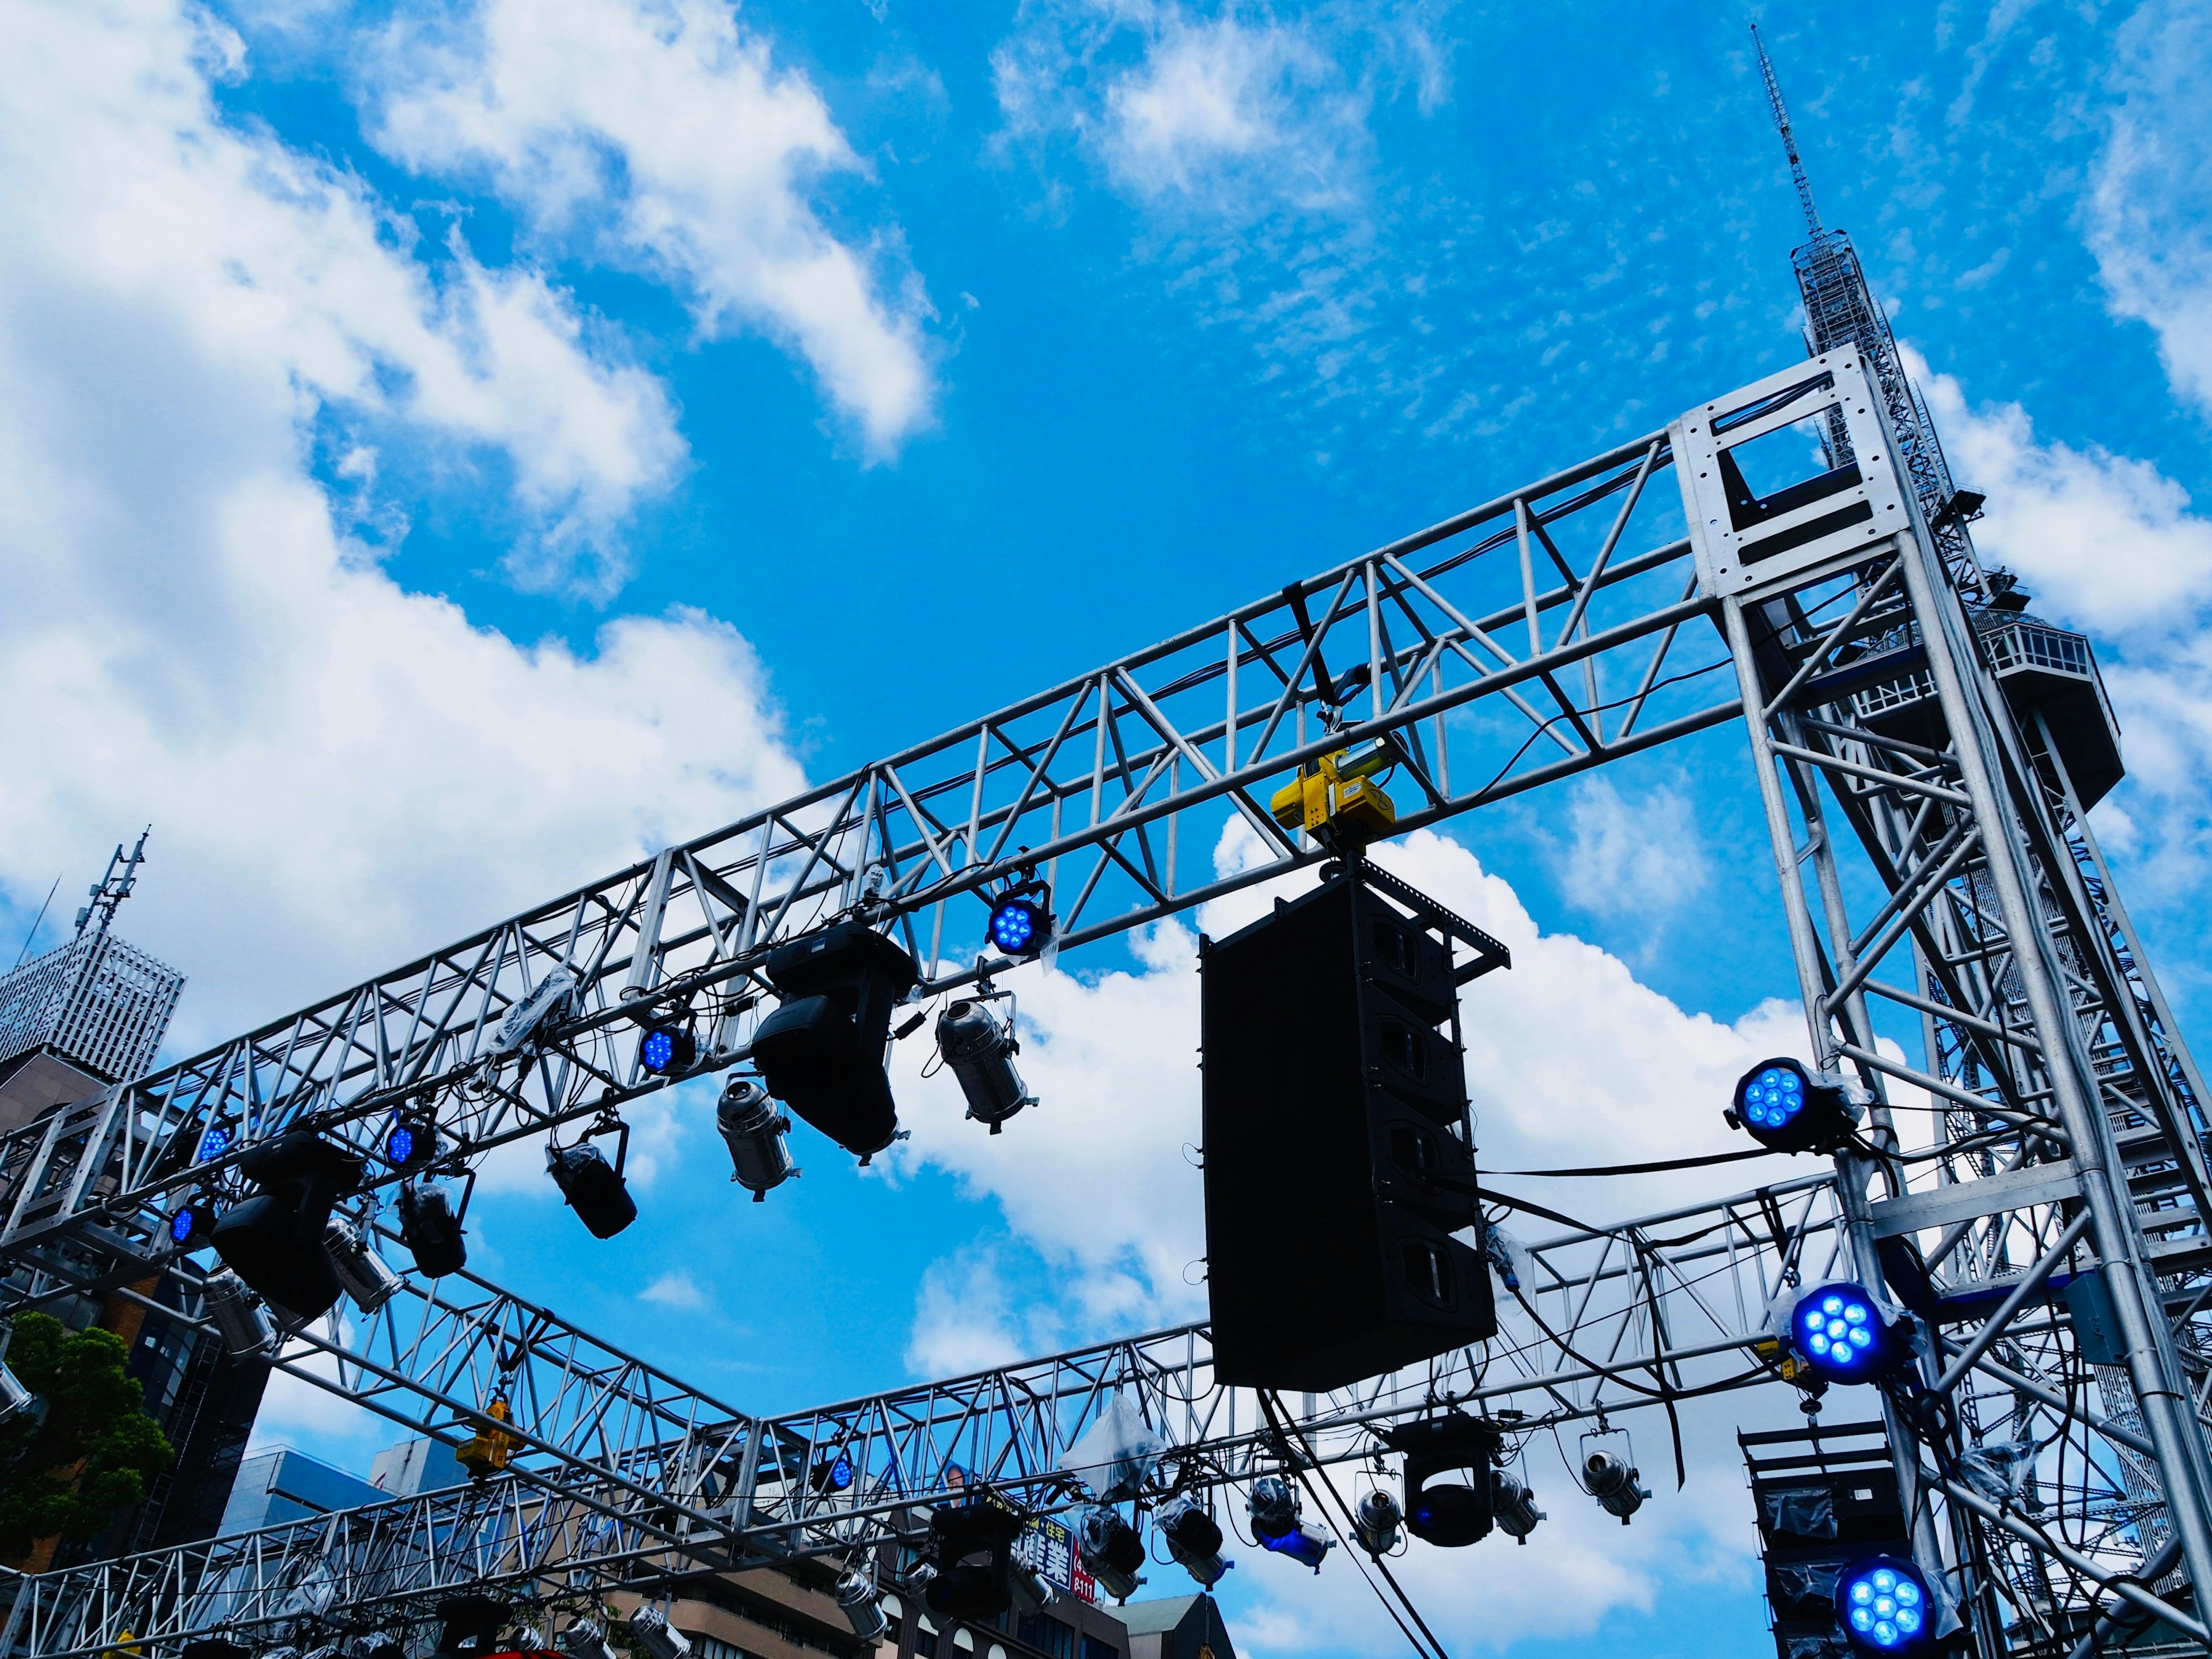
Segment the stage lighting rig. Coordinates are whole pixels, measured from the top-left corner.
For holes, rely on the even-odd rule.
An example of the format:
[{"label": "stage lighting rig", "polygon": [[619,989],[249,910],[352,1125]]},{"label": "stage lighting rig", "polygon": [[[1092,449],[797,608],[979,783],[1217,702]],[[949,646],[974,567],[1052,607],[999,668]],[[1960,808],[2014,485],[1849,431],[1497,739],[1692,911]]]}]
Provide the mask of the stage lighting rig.
[{"label": "stage lighting rig", "polygon": [[[1462,1413],[1454,1412],[1381,1431],[1385,1443],[1404,1454],[1405,1511],[1407,1528],[1414,1536],[1442,1547],[1465,1547],[1487,1535],[1494,1523],[1492,1465],[1503,1439],[1495,1429]],[[1471,1483],[1432,1483],[1436,1475],[1451,1470],[1467,1471],[1476,1477]]]},{"label": "stage lighting rig", "polygon": [[1079,1532],[1083,1565],[1097,1582],[1119,1601],[1125,1602],[1146,1581],[1140,1571],[1148,1559],[1138,1531],[1113,1509],[1099,1505],[1085,1511],[1080,1519]]},{"label": "stage lighting rig", "polygon": [[410,1181],[402,1182],[396,1201],[402,1241],[413,1256],[417,1270],[433,1279],[459,1272],[467,1261],[462,1219],[476,1179],[471,1170],[457,1204],[447,1187],[434,1182]]},{"label": "stage lighting rig", "polygon": [[1224,1540],[1220,1527],[1193,1496],[1186,1493],[1159,1507],[1155,1515],[1155,1530],[1166,1544],[1170,1558],[1203,1587],[1210,1589],[1233,1564],[1219,1553]]},{"label": "stage lighting rig", "polygon": [[1863,1286],[1849,1280],[1824,1284],[1798,1297],[1790,1319],[1790,1341],[1802,1362],[1821,1381],[1832,1383],[1854,1383],[1880,1381],[1908,1367],[1913,1357],[1915,1329],[1911,1315],[1888,1307]]},{"label": "stage lighting rig", "polygon": [[1372,1555],[1380,1556],[1389,1553],[1398,1544],[1402,1515],[1399,1504],[1387,1492],[1378,1488],[1365,1493],[1354,1510],[1353,1530],[1358,1542]]},{"label": "stage lighting rig", "polygon": [[657,1077],[680,1076],[696,1065],[699,1051],[698,1041],[688,1012],[655,1020],[647,1025],[638,1045],[637,1058],[640,1069],[648,1075]]},{"label": "stage lighting rig", "polygon": [[307,1131],[293,1131],[247,1151],[238,1164],[240,1173],[263,1190],[226,1212],[211,1228],[210,1240],[222,1260],[248,1285],[293,1318],[309,1319],[325,1313],[337,1301],[342,1286],[324,1242],[324,1231],[336,1201],[358,1188],[366,1170],[362,1159]]},{"label": "stage lighting rig", "polygon": [[438,1157],[439,1141],[434,1120],[427,1111],[417,1109],[396,1111],[385,1134],[380,1151],[384,1162],[404,1175],[411,1175],[428,1166]]},{"label": "stage lighting rig", "polygon": [[630,1614],[628,1622],[632,1638],[647,1659],[688,1659],[692,1646],[688,1638],[674,1629],[659,1609],[643,1605]]},{"label": "stage lighting rig", "polygon": [[1859,1652],[1902,1656],[1927,1652],[1934,1646],[1938,1609],[1928,1580],[1912,1563],[1896,1557],[1880,1555],[1851,1565],[1838,1575],[1836,1595],[1837,1615],[1852,1647]]},{"label": "stage lighting rig", "polygon": [[244,1357],[262,1353],[274,1340],[275,1330],[267,1315],[242,1279],[235,1273],[225,1268],[207,1278],[203,1291],[206,1312],[216,1325],[228,1353],[234,1357]]},{"label": "stage lighting rig", "polygon": [[849,1453],[842,1448],[818,1459],[809,1476],[809,1485],[817,1494],[842,1492],[850,1488],[854,1476],[854,1468]]},{"label": "stage lighting rig", "polygon": [[366,1242],[362,1233],[343,1218],[333,1215],[325,1225],[325,1245],[343,1290],[363,1314],[374,1314],[402,1288],[404,1281]]},{"label": "stage lighting rig", "polygon": [[992,1135],[1000,1133],[1004,1122],[1036,1100],[1025,1089],[1012,1061],[1019,1047],[1011,1014],[1003,1024],[991,1011],[986,996],[952,1001],[939,1016],[935,1034],[941,1058],[957,1080],[967,1103],[969,1117],[987,1124]]},{"label": "stage lighting rig", "polygon": [[1585,1455],[1583,1468],[1583,1486],[1607,1512],[1619,1517],[1624,1526],[1651,1493],[1640,1485],[1640,1472],[1619,1455],[1602,1450],[1593,1450]]},{"label": "stage lighting rig", "polygon": [[580,1618],[556,1636],[555,1645],[568,1659],[619,1659],[597,1622],[588,1618]]},{"label": "stage lighting rig", "polygon": [[787,1146],[790,1121],[776,1111],[772,1098],[756,1079],[735,1076],[725,1085],[716,1106],[716,1125],[728,1149],[733,1166],[732,1180],[750,1190],[755,1203],[763,1201],[769,1191],[801,1173]]},{"label": "stage lighting rig", "polygon": [[[594,1237],[604,1240],[619,1234],[636,1219],[638,1210],[623,1177],[629,1133],[629,1126],[617,1117],[598,1121],[575,1144],[562,1149],[549,1139],[546,1153],[548,1170],[564,1199]],[[592,1137],[607,1133],[618,1134],[617,1158],[611,1165],[602,1152],[590,1143]]]},{"label": "stage lighting rig", "polygon": [[873,1643],[884,1635],[888,1625],[879,1603],[878,1587],[872,1575],[854,1567],[840,1576],[834,1587],[834,1598],[856,1635],[861,1641]]},{"label": "stage lighting rig", "polygon": [[1049,885],[1036,876],[1034,866],[1023,867],[1022,880],[988,896],[990,909],[987,934],[990,947],[1017,961],[1031,961],[1042,955],[1054,938],[1056,925],[1050,906]]},{"label": "stage lighting rig", "polygon": [[1859,1117],[1839,1079],[1832,1074],[1815,1076],[1794,1058],[1781,1056],[1762,1061],[1744,1074],[1735,1086],[1732,1104],[1723,1115],[1731,1127],[1743,1128],[1763,1146],[1784,1152],[1832,1152],[1848,1142]]},{"label": "stage lighting rig", "polygon": [[892,939],[857,921],[847,920],[772,951],[764,969],[783,1002],[760,1025],[753,1037],[752,1054],[768,1091],[864,1161],[890,1145],[898,1133],[896,1113],[884,1064],[892,1011],[917,981],[915,961]]},{"label": "stage lighting rig", "polygon": [[195,1161],[201,1163],[211,1162],[222,1157],[230,1150],[233,1140],[232,1130],[227,1123],[219,1121],[208,1127],[200,1135],[195,1152]]},{"label": "stage lighting rig", "polygon": [[1520,1478],[1503,1468],[1491,1470],[1492,1510],[1497,1527],[1523,1546],[1537,1524],[1547,1516],[1536,1507],[1532,1489]]},{"label": "stage lighting rig", "polygon": [[1279,1474],[1261,1475],[1254,1483],[1249,1504],[1249,1522],[1255,1538],[1269,1552],[1286,1555],[1317,1572],[1334,1540],[1306,1530],[1301,1520],[1299,1499],[1289,1481]]},{"label": "stage lighting rig", "polygon": [[204,1247],[210,1242],[213,1224],[218,1212],[210,1194],[198,1192],[182,1200],[170,1216],[167,1231],[173,1246],[188,1253]]},{"label": "stage lighting rig", "polygon": [[980,1499],[957,1505],[936,1505],[930,1516],[927,1558],[933,1571],[922,1595],[925,1607],[940,1617],[974,1622],[989,1620],[1006,1612],[1013,1601],[1012,1546],[1023,1524],[1020,1517],[1000,1504]]}]

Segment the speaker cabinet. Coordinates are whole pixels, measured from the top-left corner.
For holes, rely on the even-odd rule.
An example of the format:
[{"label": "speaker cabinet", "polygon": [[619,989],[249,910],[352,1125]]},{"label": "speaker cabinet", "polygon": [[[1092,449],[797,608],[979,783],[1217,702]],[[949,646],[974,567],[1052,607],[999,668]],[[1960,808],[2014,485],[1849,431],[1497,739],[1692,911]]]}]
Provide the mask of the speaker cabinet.
[{"label": "speaker cabinet", "polygon": [[[1480,1239],[1481,1224],[1456,1015],[1457,981],[1505,961],[1503,946],[1459,922],[1489,953],[1455,974],[1448,914],[1368,866],[1340,866],[1319,888],[1226,939],[1201,945],[1206,1222],[1214,1364],[1224,1383],[1320,1391],[1385,1372],[1494,1335],[1496,1323],[1486,1255],[1458,1234]],[[1388,881],[1389,891],[1417,902],[1396,904],[1375,885]]]}]

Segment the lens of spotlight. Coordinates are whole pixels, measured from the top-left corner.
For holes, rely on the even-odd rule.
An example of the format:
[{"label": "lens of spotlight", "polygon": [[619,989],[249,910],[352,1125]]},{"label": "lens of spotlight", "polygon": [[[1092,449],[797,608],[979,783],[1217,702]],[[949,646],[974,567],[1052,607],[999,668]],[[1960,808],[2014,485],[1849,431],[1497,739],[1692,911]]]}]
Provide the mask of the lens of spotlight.
[{"label": "lens of spotlight", "polygon": [[1856,1382],[1875,1380],[1897,1369],[1909,1356],[1909,1342],[1865,1289],[1848,1281],[1820,1285],[1800,1297],[1791,1316],[1792,1339],[1799,1355],[1815,1374],[1830,1382]]},{"label": "lens of spotlight", "polygon": [[697,1059],[697,1039],[689,1029],[681,1025],[657,1024],[648,1028],[640,1043],[638,1056],[641,1068],[653,1076],[664,1076],[690,1069]]},{"label": "lens of spotlight", "polygon": [[1856,1563],[1838,1577],[1836,1613],[1854,1650],[1874,1654],[1909,1655],[1924,1650],[1932,1642],[1936,1609],[1928,1583],[1913,1564],[1886,1554]]}]

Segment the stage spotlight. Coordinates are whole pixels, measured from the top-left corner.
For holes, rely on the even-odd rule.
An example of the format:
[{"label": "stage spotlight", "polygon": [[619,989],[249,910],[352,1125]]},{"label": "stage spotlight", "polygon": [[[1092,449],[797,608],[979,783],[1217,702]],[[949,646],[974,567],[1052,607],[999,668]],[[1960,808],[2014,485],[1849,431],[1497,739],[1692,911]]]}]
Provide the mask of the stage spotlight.
[{"label": "stage spotlight", "polygon": [[1838,1576],[1836,1601],[1838,1616],[1854,1650],[1884,1655],[1911,1655],[1931,1646],[1937,1613],[1929,1585],[1914,1564],[1894,1557],[1881,1555],[1853,1564]]},{"label": "stage spotlight", "polygon": [[834,1597],[858,1638],[872,1644],[884,1635],[888,1624],[880,1607],[877,1585],[872,1577],[854,1568],[841,1575],[834,1588]]},{"label": "stage spotlight", "polygon": [[1220,1527],[1194,1497],[1185,1494],[1160,1507],[1155,1513],[1155,1529],[1165,1541],[1171,1558],[1204,1587],[1210,1589],[1233,1564],[1219,1554],[1224,1539]]},{"label": "stage spotlight", "polygon": [[196,1152],[197,1161],[204,1163],[220,1158],[230,1150],[233,1137],[228,1126],[218,1123],[207,1127],[201,1135]]},{"label": "stage spotlight", "polygon": [[643,1605],[631,1613],[628,1621],[629,1631],[638,1647],[651,1659],[688,1659],[692,1646],[688,1638],[670,1626],[665,1615],[654,1607]]},{"label": "stage spotlight", "polygon": [[986,1123],[994,1135],[1000,1133],[1004,1121],[1036,1101],[1025,1090],[1011,1060],[1019,1046],[1009,1027],[1000,1023],[984,1001],[966,1000],[951,1002],[939,1017],[935,1032],[940,1054],[958,1081],[968,1104],[968,1116]]},{"label": "stage spotlight", "polygon": [[1115,1510],[1100,1505],[1086,1510],[1080,1518],[1079,1535],[1084,1567],[1118,1601],[1126,1601],[1145,1581],[1140,1571],[1148,1559],[1138,1531]]},{"label": "stage spotlight", "polygon": [[401,1185],[397,1200],[401,1239],[413,1256],[417,1269],[427,1277],[438,1278],[460,1271],[466,1262],[465,1236],[459,1216],[446,1188],[434,1183],[408,1182]]},{"label": "stage spotlight", "polygon": [[1262,1547],[1272,1553],[1287,1555],[1317,1571],[1334,1540],[1306,1531],[1300,1522],[1298,1498],[1287,1480],[1279,1475],[1265,1475],[1255,1480],[1248,1509],[1252,1529]]},{"label": "stage spotlight", "polygon": [[579,1619],[556,1635],[554,1645],[568,1659],[618,1659],[598,1624],[588,1618]]},{"label": "stage spotlight", "polygon": [[396,1113],[385,1137],[381,1151],[385,1163],[403,1173],[413,1173],[434,1159],[439,1145],[434,1120],[417,1112]]},{"label": "stage spotlight", "polygon": [[670,1076],[688,1071],[697,1062],[698,1042],[688,1022],[669,1021],[657,1022],[647,1026],[638,1047],[638,1063],[642,1070],[652,1076]]},{"label": "stage spotlight", "polygon": [[1033,879],[1008,889],[992,898],[988,934],[992,947],[1021,962],[1034,959],[1043,951],[1054,936],[1055,922],[1048,904],[1048,890],[1042,881]]},{"label": "stage spotlight", "polygon": [[728,1149],[733,1166],[733,1180],[750,1190],[755,1202],[763,1201],[767,1192],[800,1173],[787,1144],[790,1121],[776,1111],[770,1096],[758,1083],[748,1078],[732,1078],[721,1092],[716,1109],[717,1127]]},{"label": "stage spotlight", "polygon": [[[1405,1454],[1404,1504],[1407,1530],[1425,1541],[1442,1547],[1464,1547],[1487,1535],[1493,1525],[1492,1464],[1501,1439],[1495,1430],[1455,1411],[1382,1431],[1385,1443]],[[1431,1483],[1434,1476],[1449,1470],[1464,1470],[1476,1476],[1474,1483]]]},{"label": "stage spotlight", "polygon": [[893,1009],[915,982],[918,971],[913,958],[893,940],[858,921],[844,921],[772,951],[766,963],[766,974],[783,1001],[754,1033],[752,1054],[768,1091],[863,1161],[890,1145],[897,1134],[897,1117],[884,1062]]},{"label": "stage spotlight", "polygon": [[1640,1472],[1615,1454],[1600,1450],[1589,1453],[1583,1466],[1583,1484],[1607,1512],[1618,1516],[1625,1526],[1650,1493],[1640,1486]]},{"label": "stage spotlight", "polygon": [[1398,1541],[1402,1515],[1398,1503],[1387,1492],[1376,1488],[1364,1496],[1354,1512],[1354,1535],[1359,1544],[1371,1554],[1379,1556],[1390,1553]]},{"label": "stage spotlight", "polygon": [[1821,1285],[1800,1296],[1791,1313],[1791,1344],[1809,1369],[1824,1382],[1847,1383],[1876,1381],[1902,1368],[1911,1358],[1911,1332],[1908,1315],[1887,1312],[1871,1293],[1854,1282],[1840,1281]]},{"label": "stage spotlight", "polygon": [[565,1149],[547,1146],[548,1170],[569,1206],[594,1237],[605,1240],[620,1233],[636,1219],[638,1211],[619,1170],[595,1146],[583,1141]]},{"label": "stage spotlight", "polygon": [[1736,1085],[1732,1107],[1723,1114],[1730,1126],[1745,1129],[1763,1145],[1784,1152],[1831,1152],[1847,1142],[1857,1119],[1840,1085],[1818,1080],[1794,1059],[1784,1056],[1762,1061],[1743,1075]]},{"label": "stage spotlight", "polygon": [[171,1215],[167,1231],[173,1245],[183,1250],[195,1250],[208,1244],[216,1212],[204,1194],[196,1194],[184,1200]]},{"label": "stage spotlight", "polygon": [[1031,1614],[1039,1613],[1058,1599],[1057,1592],[1048,1580],[1033,1569],[1017,1559],[1009,1565],[1007,1580],[1010,1607],[1017,1613]]},{"label": "stage spotlight", "polygon": [[224,1213],[210,1230],[211,1243],[226,1264],[255,1291],[295,1318],[311,1319],[328,1310],[338,1300],[341,1285],[322,1238],[335,1201],[359,1187],[364,1170],[363,1160],[307,1131],[295,1131],[253,1148],[240,1159],[240,1172],[263,1189]]},{"label": "stage spotlight", "polygon": [[851,1486],[854,1472],[849,1453],[841,1450],[818,1460],[809,1478],[809,1484],[817,1494],[843,1492]]},{"label": "stage spotlight", "polygon": [[922,1595],[926,1607],[938,1616],[971,1622],[988,1621],[1006,1612],[1013,1601],[1012,1544],[1022,1528],[1020,1518],[998,1504],[978,1500],[954,1506],[937,1505],[930,1516],[928,1551],[934,1571]]},{"label": "stage spotlight", "polygon": [[204,1282],[204,1295],[206,1310],[223,1339],[227,1351],[235,1358],[261,1353],[273,1340],[275,1332],[267,1315],[237,1274],[227,1269],[214,1273]]},{"label": "stage spotlight", "polygon": [[360,1231],[342,1217],[331,1216],[325,1229],[325,1243],[343,1290],[363,1314],[374,1314],[403,1287],[404,1281],[367,1243]]},{"label": "stage spotlight", "polygon": [[1539,1522],[1546,1518],[1546,1513],[1536,1508],[1532,1490],[1513,1474],[1503,1469],[1492,1470],[1492,1509],[1496,1525],[1522,1545]]}]

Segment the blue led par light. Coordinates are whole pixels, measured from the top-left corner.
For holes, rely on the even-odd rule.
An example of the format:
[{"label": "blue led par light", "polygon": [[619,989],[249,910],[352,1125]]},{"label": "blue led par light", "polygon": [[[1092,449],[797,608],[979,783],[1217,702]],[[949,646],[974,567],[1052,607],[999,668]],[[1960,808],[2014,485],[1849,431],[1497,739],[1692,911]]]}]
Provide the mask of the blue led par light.
[{"label": "blue led par light", "polygon": [[1765,1146],[1784,1152],[1830,1152],[1846,1143],[1856,1121],[1841,1087],[1820,1083],[1796,1060],[1784,1056],[1764,1060],[1745,1073],[1736,1085],[1732,1105],[1723,1115],[1731,1127],[1743,1128]]},{"label": "blue led par light", "polygon": [[1903,1316],[1890,1316],[1867,1290],[1854,1282],[1838,1281],[1818,1286],[1800,1297],[1791,1314],[1791,1342],[1800,1358],[1817,1376],[1829,1382],[1854,1383],[1876,1381],[1900,1369],[1911,1357],[1910,1334]]},{"label": "blue led par light", "polygon": [[216,1212],[204,1194],[198,1194],[188,1198],[179,1205],[170,1218],[168,1231],[173,1245],[186,1250],[198,1249],[208,1243]]},{"label": "blue led par light", "polygon": [[216,1123],[205,1129],[200,1139],[197,1152],[198,1162],[207,1162],[221,1158],[229,1150],[232,1138],[228,1127]]},{"label": "blue led par light", "polygon": [[381,1154],[384,1161],[395,1170],[411,1173],[431,1162],[437,1154],[438,1144],[434,1122],[417,1112],[395,1113],[383,1141]]},{"label": "blue led par light", "polygon": [[1056,924],[1051,910],[1048,884],[1024,870],[1025,879],[990,896],[991,909],[987,932],[990,947],[1018,961],[1036,959],[1052,941]]},{"label": "blue led par light", "polygon": [[697,1061],[698,1041],[687,1024],[656,1023],[647,1027],[639,1046],[638,1055],[641,1068],[653,1076],[665,1076],[687,1071]]},{"label": "blue led par light", "polygon": [[1837,1615],[1855,1651],[1882,1655],[1915,1655],[1931,1650],[1937,1608],[1927,1582],[1913,1564],[1883,1554],[1852,1565],[1838,1577]]}]

